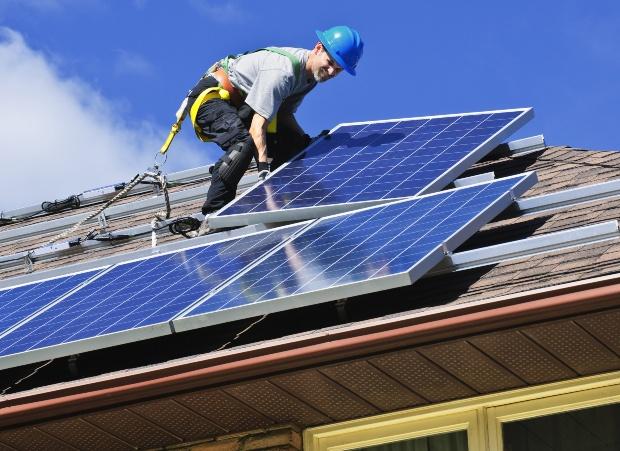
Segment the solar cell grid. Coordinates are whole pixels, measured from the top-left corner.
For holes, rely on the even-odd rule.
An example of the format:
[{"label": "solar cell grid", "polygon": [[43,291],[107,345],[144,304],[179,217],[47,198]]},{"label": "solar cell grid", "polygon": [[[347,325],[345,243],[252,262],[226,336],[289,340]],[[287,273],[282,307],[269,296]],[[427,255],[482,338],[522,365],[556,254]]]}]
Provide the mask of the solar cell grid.
[{"label": "solar cell grid", "polygon": [[12,288],[8,288],[0,291],[0,335],[17,324],[42,308],[50,304],[60,297],[95,275],[100,270],[95,270],[32,283]]},{"label": "solar cell grid", "polygon": [[[452,250],[512,202],[511,191],[518,196],[535,182],[535,175],[529,174],[443,192],[427,196],[321,219],[260,263],[213,293],[183,316],[190,318],[203,317],[206,322],[214,321],[215,315],[227,311],[233,316],[235,308],[263,304],[274,304],[269,309],[275,310],[294,307],[293,299],[306,299],[316,303],[329,289],[340,288],[339,296],[359,294],[351,287],[364,282],[367,292],[409,284],[442,259],[444,246]],[[175,319],[175,327],[181,328],[201,323]],[[381,280],[393,279],[397,285],[382,285]],[[257,314],[265,311],[246,309]]]},{"label": "solar cell grid", "polygon": [[299,219],[319,216],[317,207],[341,208],[328,213],[350,209],[357,203],[362,206],[384,199],[394,199],[421,194],[440,189],[452,181],[472,163],[494,147],[510,131],[529,117],[531,109],[518,109],[509,111],[408,119],[362,124],[344,124],[333,131],[328,138],[318,142],[274,173],[266,181],[250,190],[216,214],[210,221],[215,227],[265,221],[270,217]]},{"label": "solar cell grid", "polygon": [[[21,359],[22,354],[49,356],[64,355],[171,333],[172,320],[178,331],[228,319],[238,319],[260,313],[279,310],[409,284],[442,259],[444,246],[452,249],[509,203],[508,191],[530,187],[535,178],[530,175],[491,182],[323,219],[292,240],[288,238],[307,224],[293,226],[164,255],[119,264],[101,273],[99,270],[0,291],[0,368],[11,358]],[[305,211],[298,216],[269,216],[274,220],[289,220],[313,217],[415,195],[439,189],[450,182],[531,116],[531,109],[514,110],[340,125],[329,138],[318,142],[221,212],[214,219],[283,211]],[[270,255],[258,264],[251,265],[271,251]],[[81,285],[96,273],[97,277]],[[320,208],[334,206],[336,210]]]},{"label": "solar cell grid", "polygon": [[[161,329],[170,333],[167,322],[210,291],[286,239],[304,225],[296,225],[287,228],[261,233],[150,258],[119,264],[77,292],[64,299],[53,307],[32,319],[0,340],[0,355],[7,355],[124,331],[165,324]],[[155,336],[160,332],[151,331]]]}]

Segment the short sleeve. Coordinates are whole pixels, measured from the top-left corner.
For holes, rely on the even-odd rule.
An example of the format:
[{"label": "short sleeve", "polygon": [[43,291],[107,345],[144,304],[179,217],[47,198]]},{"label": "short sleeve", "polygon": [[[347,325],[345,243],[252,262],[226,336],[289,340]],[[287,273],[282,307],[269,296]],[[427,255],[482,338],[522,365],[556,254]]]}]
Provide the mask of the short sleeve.
[{"label": "short sleeve", "polygon": [[284,100],[289,96],[293,89],[294,79],[284,71],[277,69],[267,69],[265,70],[260,70],[245,100],[245,101],[254,111],[270,121],[276,114]]}]

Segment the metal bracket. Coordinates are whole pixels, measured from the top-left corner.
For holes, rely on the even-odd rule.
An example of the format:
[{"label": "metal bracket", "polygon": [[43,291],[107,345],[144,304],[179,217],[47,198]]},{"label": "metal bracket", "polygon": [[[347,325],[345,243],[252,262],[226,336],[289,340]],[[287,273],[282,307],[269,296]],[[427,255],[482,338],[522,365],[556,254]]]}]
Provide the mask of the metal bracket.
[{"label": "metal bracket", "polygon": [[107,219],[105,213],[106,212],[101,212],[98,216],[97,218],[98,222],[100,228],[104,230],[108,227]]}]

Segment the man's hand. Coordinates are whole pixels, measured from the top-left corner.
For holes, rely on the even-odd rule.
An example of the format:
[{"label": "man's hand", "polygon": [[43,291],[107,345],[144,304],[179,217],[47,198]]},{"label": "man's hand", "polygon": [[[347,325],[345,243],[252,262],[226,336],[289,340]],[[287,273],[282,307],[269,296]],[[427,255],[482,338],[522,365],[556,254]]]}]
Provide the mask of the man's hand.
[{"label": "man's hand", "polygon": [[304,149],[305,148],[312,143],[312,139],[308,134],[304,134],[299,137],[299,142],[298,146],[300,149]]},{"label": "man's hand", "polygon": [[270,173],[270,164],[267,162],[258,162],[258,177],[261,181],[265,179]]},{"label": "man's hand", "polygon": [[324,129],[316,136],[312,138],[311,139],[311,143],[315,142],[321,138],[325,136],[326,138],[324,139],[329,139],[329,134],[330,130],[328,129]]}]

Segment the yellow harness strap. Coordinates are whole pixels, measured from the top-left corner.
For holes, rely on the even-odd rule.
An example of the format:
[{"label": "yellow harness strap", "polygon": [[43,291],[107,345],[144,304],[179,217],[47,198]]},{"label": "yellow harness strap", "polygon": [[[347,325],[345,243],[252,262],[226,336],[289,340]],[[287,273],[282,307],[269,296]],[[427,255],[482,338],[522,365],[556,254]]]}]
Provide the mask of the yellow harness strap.
[{"label": "yellow harness strap", "polygon": [[196,116],[201,105],[210,100],[217,98],[227,101],[230,99],[230,95],[228,91],[219,87],[212,87],[206,89],[200,93],[190,110],[189,114],[197,136],[201,141],[206,142],[210,140],[210,138],[202,133],[201,129],[196,123]]},{"label": "yellow harness strap", "polygon": [[[219,87],[213,87],[202,91],[190,109],[189,115],[197,135],[201,141],[206,142],[210,140],[210,138],[202,133],[201,129],[196,123],[196,116],[201,105],[210,100],[217,98],[227,101],[230,99],[230,95],[228,91]],[[270,133],[277,133],[277,114],[268,125],[267,132]]]},{"label": "yellow harness strap", "polygon": [[[200,106],[207,101],[216,98],[228,101],[230,97],[229,93],[227,90],[217,87],[212,87],[201,92],[192,106],[189,113],[193,125],[197,135],[204,143],[210,139],[203,134],[196,125],[196,116]],[[160,154],[165,154],[168,150],[176,134],[181,130],[181,126],[187,114],[186,107],[189,99],[185,97],[176,114],[177,120],[172,126],[168,136],[165,141],[160,150]]]},{"label": "yellow harness strap", "polygon": [[186,107],[188,102],[188,98],[186,97],[181,104],[176,113],[177,120],[172,126],[168,136],[161,148],[159,152],[163,155],[168,151],[171,144],[173,140],[176,135],[181,129],[182,122],[185,118],[186,114]]},{"label": "yellow harness strap", "polygon": [[181,126],[181,122],[175,122],[172,126],[168,136],[165,141],[160,150],[160,154],[165,154],[168,150],[172,142],[172,141],[176,135],[180,130]]},{"label": "yellow harness strap", "polygon": [[[230,93],[225,89],[218,87],[212,87],[206,89],[199,94],[189,111],[190,118],[197,136],[201,141],[206,142],[211,139],[204,134],[196,123],[196,116],[201,105],[210,100],[217,98],[227,101],[230,99]],[[166,140],[160,150],[160,154],[165,154],[168,150],[175,136],[181,129],[181,125],[186,115],[185,110],[188,98],[186,98],[177,111],[177,121],[173,124]],[[277,133],[277,114],[268,125],[267,133]]]}]

